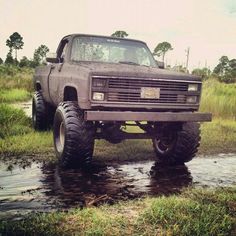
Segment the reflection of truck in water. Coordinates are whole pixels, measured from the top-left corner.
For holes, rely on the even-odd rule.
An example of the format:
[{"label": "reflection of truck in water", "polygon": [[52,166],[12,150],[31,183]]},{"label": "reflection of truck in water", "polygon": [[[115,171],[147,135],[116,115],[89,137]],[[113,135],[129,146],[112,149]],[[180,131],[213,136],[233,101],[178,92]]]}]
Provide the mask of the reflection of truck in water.
[{"label": "reflection of truck in water", "polygon": [[[53,122],[53,133],[55,150],[60,162],[64,166],[87,163],[92,159],[95,139],[105,139],[112,143],[118,143],[125,139],[152,139],[158,162],[162,163],[179,164],[191,160],[196,154],[200,141],[200,131],[198,122],[211,120],[211,113],[198,113],[202,83],[198,77],[187,74],[174,72],[159,68],[150,51],[145,43],[137,40],[124,39],[100,36],[75,34],[64,37],[61,41],[55,55],[47,58],[48,65],[37,68],[34,77],[35,94],[33,98],[33,120],[34,128],[38,130],[46,130]],[[143,132],[135,133],[129,133],[125,131],[124,126],[138,126]]]}]

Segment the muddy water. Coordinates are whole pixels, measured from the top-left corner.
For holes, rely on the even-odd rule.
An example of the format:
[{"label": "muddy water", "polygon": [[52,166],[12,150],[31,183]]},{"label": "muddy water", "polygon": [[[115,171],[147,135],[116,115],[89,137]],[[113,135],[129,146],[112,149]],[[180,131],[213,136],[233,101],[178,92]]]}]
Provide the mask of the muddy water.
[{"label": "muddy water", "polygon": [[57,165],[33,164],[27,167],[13,166],[0,163],[0,218],[15,217],[19,214],[24,214],[31,211],[50,211],[54,209],[63,209],[71,207],[80,207],[100,204],[104,202],[111,203],[121,200],[132,199],[146,195],[155,196],[164,194],[168,195],[179,192],[183,188],[191,185],[212,187],[223,186],[236,186],[236,154],[225,154],[212,157],[196,158],[185,166],[169,167],[161,166],[152,161],[141,162],[120,164],[108,164],[94,163],[85,170],[62,170]]}]

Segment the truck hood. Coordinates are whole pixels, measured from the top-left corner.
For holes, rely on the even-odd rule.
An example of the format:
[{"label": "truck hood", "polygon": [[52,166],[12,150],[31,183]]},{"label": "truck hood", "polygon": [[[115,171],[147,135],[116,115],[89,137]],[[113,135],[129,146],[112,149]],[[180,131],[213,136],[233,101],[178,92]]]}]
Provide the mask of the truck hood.
[{"label": "truck hood", "polygon": [[110,76],[129,77],[153,78],[166,79],[172,79],[200,81],[200,77],[184,73],[172,71],[171,70],[161,69],[154,67],[150,67],[135,65],[120,64],[116,63],[86,62],[77,62],[79,63],[74,63],[79,67],[83,67],[83,70],[87,71],[90,75]]}]

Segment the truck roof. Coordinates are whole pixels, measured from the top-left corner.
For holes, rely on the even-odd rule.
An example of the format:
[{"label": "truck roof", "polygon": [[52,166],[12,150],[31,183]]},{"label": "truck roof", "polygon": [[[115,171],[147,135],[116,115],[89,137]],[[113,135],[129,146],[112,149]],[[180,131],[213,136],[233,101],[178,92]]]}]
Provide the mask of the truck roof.
[{"label": "truck roof", "polygon": [[65,38],[70,37],[82,36],[95,37],[99,37],[112,39],[117,40],[122,40],[131,41],[138,42],[142,43],[146,45],[146,42],[139,40],[134,39],[122,38],[109,36],[99,35],[88,34],[74,33],[76,34],[71,34],[64,36],[62,40]]}]

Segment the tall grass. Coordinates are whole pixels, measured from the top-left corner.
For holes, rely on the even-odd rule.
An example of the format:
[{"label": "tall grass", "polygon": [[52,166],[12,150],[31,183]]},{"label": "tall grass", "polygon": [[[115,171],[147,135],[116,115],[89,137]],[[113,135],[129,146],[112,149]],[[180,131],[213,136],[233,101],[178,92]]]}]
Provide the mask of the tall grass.
[{"label": "tall grass", "polygon": [[26,133],[30,131],[30,123],[29,118],[25,115],[24,111],[19,109],[13,108],[5,104],[0,104],[0,138],[5,138],[9,136],[17,135],[21,135]]},{"label": "tall grass", "polygon": [[[13,155],[28,154],[33,155],[31,154],[39,153],[48,154],[49,152],[53,153],[52,149],[53,145],[52,140],[52,132],[36,132],[32,129],[31,124],[32,122],[30,118],[26,116],[23,110],[15,108],[9,105],[5,104],[0,104],[0,159],[6,156]],[[48,159],[48,155],[44,156]],[[25,158],[22,155],[21,159]]]},{"label": "tall grass", "polygon": [[29,99],[30,99],[31,95],[32,94],[24,89],[20,88],[13,88],[15,89],[5,90],[0,90],[0,103],[7,103],[18,102],[25,101]]},{"label": "tall grass", "polygon": [[232,84],[227,84],[221,83],[213,79],[211,79],[203,83],[203,90],[201,103],[200,110],[204,112],[211,112],[213,115],[213,117],[220,118],[228,119],[232,119],[236,120],[236,83]]},{"label": "tall grass", "polygon": [[22,68],[14,66],[12,66],[0,65],[0,93],[2,90],[19,89],[24,89],[28,91],[33,91],[32,79],[33,73],[33,69],[29,68]]}]

